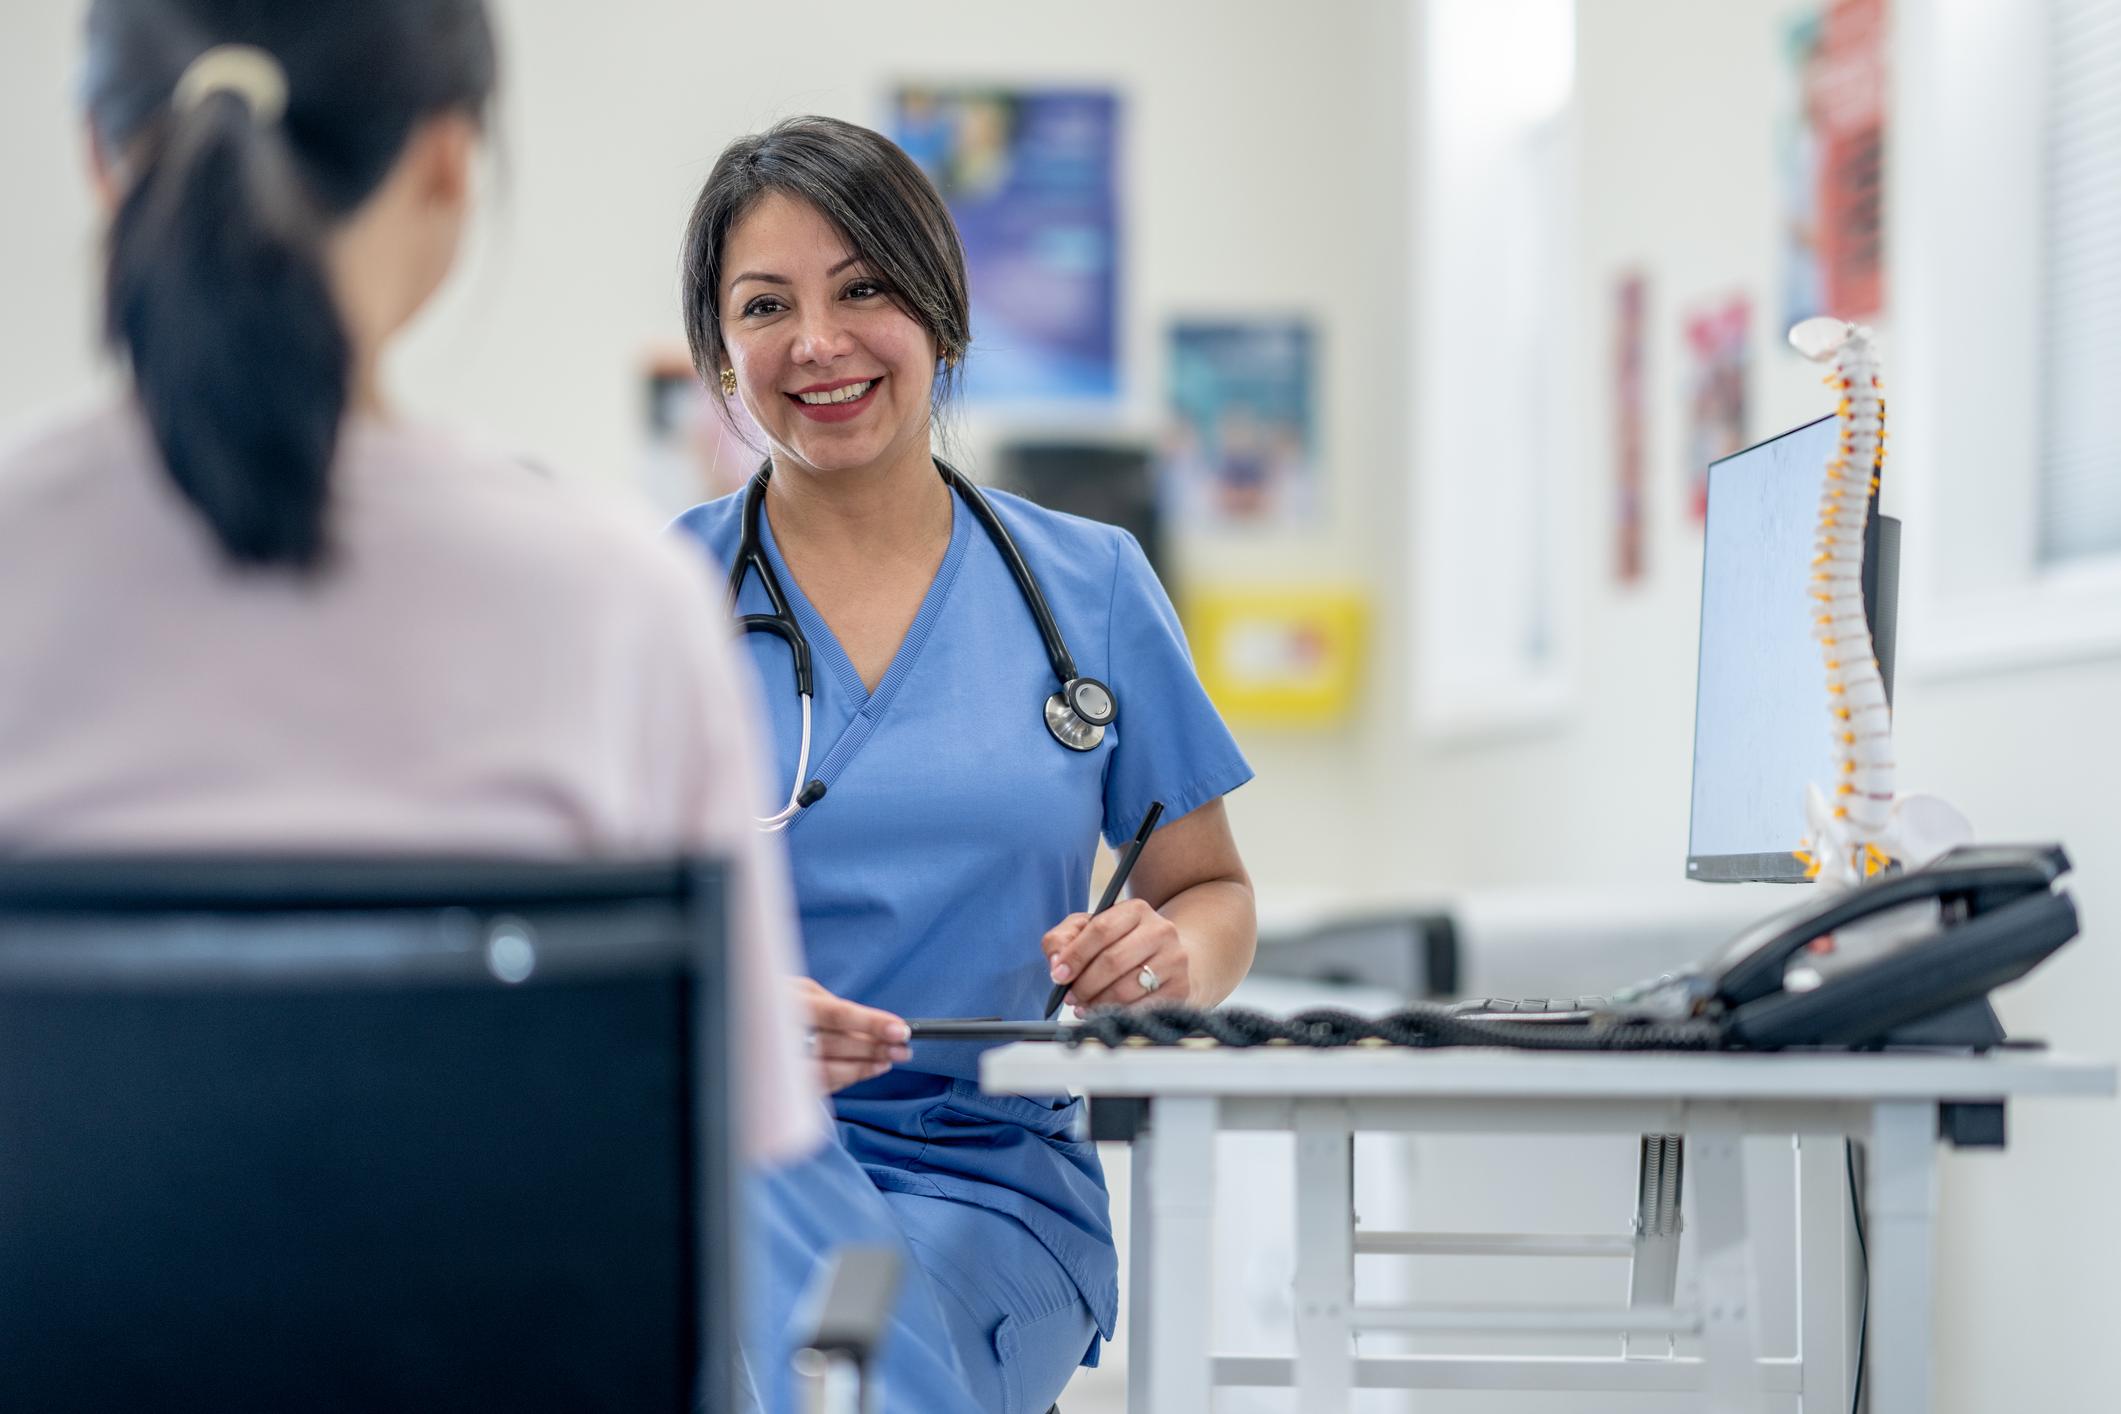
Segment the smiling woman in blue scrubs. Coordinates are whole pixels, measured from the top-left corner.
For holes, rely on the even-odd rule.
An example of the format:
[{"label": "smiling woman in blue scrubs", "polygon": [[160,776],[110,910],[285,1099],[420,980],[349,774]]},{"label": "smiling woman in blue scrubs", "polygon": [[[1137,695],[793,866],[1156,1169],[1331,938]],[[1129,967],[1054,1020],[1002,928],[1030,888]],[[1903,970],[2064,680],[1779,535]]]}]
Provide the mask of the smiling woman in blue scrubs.
[{"label": "smiling woman in blue scrubs", "polygon": [[[798,788],[767,806],[784,824],[801,914],[813,1045],[837,1115],[839,1143],[810,1165],[772,1179],[763,1208],[766,1308],[783,1311],[821,1249],[852,1238],[886,1236],[910,1250],[918,1275],[891,1346],[886,1391],[894,1409],[1043,1412],[1115,1323],[1118,1284],[1103,1181],[1093,1147],[1076,1139],[1077,1102],[979,1092],[974,1045],[907,1041],[904,1016],[1038,1018],[1056,981],[1077,1005],[1220,1002],[1248,968],[1256,939],[1252,892],[1220,799],[1252,774],[1196,679],[1173,609],[1135,541],[1122,531],[988,492],[1083,677],[1109,688],[1117,717],[1068,745],[1047,724],[1046,704],[1061,685],[1025,590],[963,489],[931,455],[931,433],[970,338],[960,241],[937,191],[901,150],[873,132],[834,120],[802,117],[730,146],[698,199],[684,248],[685,314],[695,366],[728,397],[740,398],[768,439],[754,541],[813,657],[809,736],[783,636],[751,634],[778,748],[767,775]],[[1096,843],[1130,838],[1154,800],[1165,810],[1131,877],[1133,896],[1092,921],[1084,916]],[[737,564],[746,508],[742,494],[696,508],[679,521],[725,564]],[[735,603],[739,614],[772,613],[766,574],[747,562]]]}]

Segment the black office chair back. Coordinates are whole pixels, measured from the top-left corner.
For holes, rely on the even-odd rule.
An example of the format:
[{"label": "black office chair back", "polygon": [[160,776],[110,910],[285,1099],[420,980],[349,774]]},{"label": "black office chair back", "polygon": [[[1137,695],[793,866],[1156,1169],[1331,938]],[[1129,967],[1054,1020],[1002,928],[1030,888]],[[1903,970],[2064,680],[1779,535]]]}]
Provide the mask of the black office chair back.
[{"label": "black office chair back", "polygon": [[721,878],[715,866],[161,860],[0,864],[0,1410],[303,1410],[716,1411],[733,1407],[731,1202]]}]

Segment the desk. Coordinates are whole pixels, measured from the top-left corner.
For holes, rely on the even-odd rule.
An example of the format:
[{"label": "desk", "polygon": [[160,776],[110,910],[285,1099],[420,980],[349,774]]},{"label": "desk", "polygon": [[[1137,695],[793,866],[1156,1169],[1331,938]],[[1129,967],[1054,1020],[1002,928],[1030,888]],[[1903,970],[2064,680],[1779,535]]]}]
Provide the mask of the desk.
[{"label": "desk", "polygon": [[[1862,1139],[1869,1145],[1866,1215],[1870,1270],[1870,1408],[1877,1414],[1924,1414],[1931,1408],[1930,1334],[1939,1106],[1947,1102],[2001,1103],[2023,1096],[2112,1096],[2114,1066],[2014,1051],[1987,1057],[1891,1054],[1548,1054],[1499,1050],[1078,1048],[1019,1043],[987,1054],[981,1084],[991,1091],[1148,1098],[1151,1120],[1134,1147],[1128,1399],[1135,1414],[1208,1414],[1212,1384],[1293,1384],[1302,1414],[1344,1414],[1353,1387],[1705,1390],[1712,1411],[1757,1411],[1763,1392],[1799,1393],[1809,1410],[1845,1404],[1846,1394],[1805,1379],[1804,1359],[1761,1359],[1739,1140],[1748,1133],[1812,1136],[1819,1140]],[[1356,1131],[1684,1134],[1694,1179],[1701,1296],[1698,1306],[1533,1311],[1519,1329],[1605,1332],[1691,1331],[1702,1335],[1705,1357],[1547,1359],[1413,1355],[1357,1358],[1352,1337],[1358,1330],[1452,1331],[1493,1316],[1444,1308],[1360,1308],[1351,1299],[1356,1234],[1348,1210],[1350,1138]],[[1297,1136],[1296,1357],[1215,1357],[1208,1346],[1214,1139],[1218,1130],[1282,1130]],[[1184,1282],[1156,1282],[1156,1272],[1195,1274]]]}]

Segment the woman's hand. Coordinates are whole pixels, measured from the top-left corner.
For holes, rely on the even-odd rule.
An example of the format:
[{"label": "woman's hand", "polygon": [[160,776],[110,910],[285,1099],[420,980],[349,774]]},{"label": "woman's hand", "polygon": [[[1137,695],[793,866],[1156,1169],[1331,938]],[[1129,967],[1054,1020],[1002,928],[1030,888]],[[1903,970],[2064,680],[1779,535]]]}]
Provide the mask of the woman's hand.
[{"label": "woman's hand", "polygon": [[810,978],[800,976],[793,981],[807,1012],[811,1053],[817,1062],[820,1084],[828,1094],[883,1074],[895,1063],[910,1060],[910,1030],[904,1020],[886,1011],[865,1007],[838,997]]},{"label": "woman's hand", "polygon": [[[1067,1003],[1085,1011],[1104,1005],[1128,1005],[1148,1000],[1185,1005],[1193,1002],[1190,957],[1177,925],[1139,898],[1128,898],[1095,916],[1074,913],[1043,935],[1042,948],[1049,960],[1049,975],[1056,984],[1069,984]],[[1141,972],[1146,965],[1157,981],[1153,991],[1142,986]]]}]

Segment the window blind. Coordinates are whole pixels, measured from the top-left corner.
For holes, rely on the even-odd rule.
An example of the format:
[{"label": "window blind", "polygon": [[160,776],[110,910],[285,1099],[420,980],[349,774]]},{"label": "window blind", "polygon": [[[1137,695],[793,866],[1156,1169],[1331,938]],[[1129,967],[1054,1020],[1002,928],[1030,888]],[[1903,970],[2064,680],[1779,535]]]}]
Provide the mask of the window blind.
[{"label": "window blind", "polygon": [[2041,562],[2052,566],[2121,557],[2121,0],[2049,0],[2048,110],[2045,124],[2041,362],[2040,495],[2039,546]]}]

